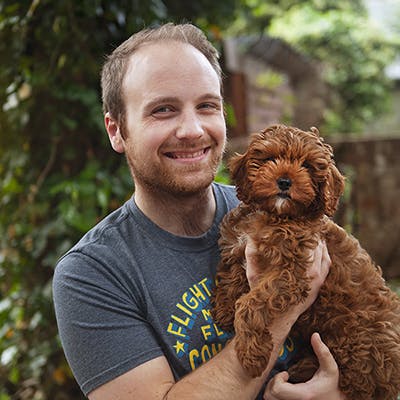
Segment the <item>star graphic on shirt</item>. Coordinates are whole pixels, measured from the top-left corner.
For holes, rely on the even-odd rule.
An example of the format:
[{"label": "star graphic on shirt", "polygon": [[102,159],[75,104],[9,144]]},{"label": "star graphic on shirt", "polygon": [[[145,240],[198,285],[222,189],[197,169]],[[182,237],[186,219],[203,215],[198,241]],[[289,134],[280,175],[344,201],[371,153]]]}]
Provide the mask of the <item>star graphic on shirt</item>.
[{"label": "star graphic on shirt", "polygon": [[178,356],[181,351],[185,354],[184,343],[178,340],[177,340],[176,344],[173,347],[175,348],[177,355],[178,353]]}]

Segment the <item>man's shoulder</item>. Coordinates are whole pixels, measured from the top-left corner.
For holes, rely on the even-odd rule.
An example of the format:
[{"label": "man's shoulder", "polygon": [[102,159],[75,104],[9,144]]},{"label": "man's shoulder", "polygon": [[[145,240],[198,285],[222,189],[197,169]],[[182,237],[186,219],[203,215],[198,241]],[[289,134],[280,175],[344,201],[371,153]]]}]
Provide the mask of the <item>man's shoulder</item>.
[{"label": "man's shoulder", "polygon": [[124,240],[124,231],[130,231],[132,222],[132,218],[129,218],[130,213],[129,208],[129,201],[109,214],[88,231],[76,244],[59,259],[58,264],[62,261],[69,257],[83,257],[100,258],[110,253],[111,249],[116,247],[121,240]]},{"label": "man's shoulder", "polygon": [[235,207],[239,202],[238,198],[237,200],[237,195],[235,187],[231,185],[215,182],[213,183],[214,191],[214,192],[218,202],[218,198],[221,197],[228,203],[229,207],[230,208]]}]

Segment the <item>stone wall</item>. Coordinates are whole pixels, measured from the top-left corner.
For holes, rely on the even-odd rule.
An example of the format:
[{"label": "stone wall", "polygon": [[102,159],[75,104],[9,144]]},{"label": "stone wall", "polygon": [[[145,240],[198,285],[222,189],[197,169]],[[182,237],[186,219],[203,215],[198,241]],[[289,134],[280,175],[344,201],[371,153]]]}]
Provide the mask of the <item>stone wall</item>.
[{"label": "stone wall", "polygon": [[347,177],[346,192],[342,199],[336,218],[339,223],[354,234],[359,240],[362,245],[382,268],[386,278],[400,277],[400,207],[399,203],[400,195],[400,138],[375,138],[364,139],[347,139],[331,141],[335,152],[335,158],[339,168]]}]

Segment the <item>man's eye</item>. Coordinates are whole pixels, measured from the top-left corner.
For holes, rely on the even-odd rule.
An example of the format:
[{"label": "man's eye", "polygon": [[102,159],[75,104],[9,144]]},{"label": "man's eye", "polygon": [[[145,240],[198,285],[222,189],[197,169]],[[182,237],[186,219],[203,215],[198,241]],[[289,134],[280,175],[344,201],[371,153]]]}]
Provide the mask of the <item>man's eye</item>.
[{"label": "man's eye", "polygon": [[152,113],[155,114],[161,114],[173,112],[175,110],[170,106],[161,106],[155,109],[154,109]]},{"label": "man's eye", "polygon": [[200,104],[198,108],[201,109],[217,109],[218,106],[216,104],[212,103],[204,103]]}]

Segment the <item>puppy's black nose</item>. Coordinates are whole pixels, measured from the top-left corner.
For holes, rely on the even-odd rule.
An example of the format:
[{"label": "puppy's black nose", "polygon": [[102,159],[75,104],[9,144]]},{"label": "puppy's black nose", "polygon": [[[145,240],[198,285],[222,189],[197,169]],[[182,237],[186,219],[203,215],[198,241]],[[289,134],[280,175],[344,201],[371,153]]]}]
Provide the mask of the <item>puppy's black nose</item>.
[{"label": "puppy's black nose", "polygon": [[291,187],[292,183],[291,179],[287,178],[282,178],[282,177],[278,179],[277,178],[277,183],[280,190],[285,191],[289,189]]}]

